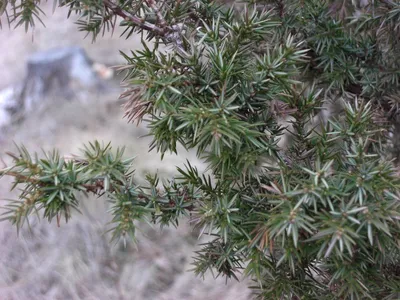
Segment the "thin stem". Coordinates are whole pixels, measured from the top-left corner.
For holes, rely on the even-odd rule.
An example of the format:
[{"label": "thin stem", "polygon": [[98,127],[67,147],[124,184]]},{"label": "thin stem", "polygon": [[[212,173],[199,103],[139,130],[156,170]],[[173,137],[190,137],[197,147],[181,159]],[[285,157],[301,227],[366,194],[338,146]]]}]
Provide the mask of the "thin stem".
[{"label": "thin stem", "polygon": [[154,0],[145,0],[146,4],[153,10],[157,17],[157,19],[161,27],[162,28],[163,28],[167,27],[167,23],[161,13],[159,9]]},{"label": "thin stem", "polygon": [[161,37],[166,35],[168,27],[166,26],[162,28],[159,27],[151,23],[144,21],[144,19],[137,17],[122,9],[122,8],[108,0],[103,0],[103,5],[112,11],[117,15],[125,19],[130,21],[140,28],[150,31]]}]

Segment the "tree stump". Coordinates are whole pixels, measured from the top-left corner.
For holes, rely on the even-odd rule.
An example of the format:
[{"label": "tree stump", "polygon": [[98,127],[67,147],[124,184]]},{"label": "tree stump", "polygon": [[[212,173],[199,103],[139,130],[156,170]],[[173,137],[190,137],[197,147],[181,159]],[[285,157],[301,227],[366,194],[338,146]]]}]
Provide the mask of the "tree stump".
[{"label": "tree stump", "polygon": [[26,113],[32,111],[46,98],[50,95],[67,99],[72,99],[77,93],[83,89],[103,89],[104,85],[101,79],[95,71],[93,67],[93,63],[82,48],[78,47],[70,47],[66,48],[54,49],[48,51],[36,53],[29,58],[27,62],[27,74],[21,87],[17,109],[22,110]]},{"label": "tree stump", "polygon": [[89,97],[93,97],[99,92],[106,93],[111,86],[104,80],[112,77],[112,71],[107,68],[103,65],[93,62],[82,48],[78,47],[68,47],[62,48],[54,49],[34,54],[28,58],[26,75],[21,83],[0,91],[0,141],[5,135],[10,130],[13,124],[19,123],[28,115],[34,113],[38,113],[50,105],[57,105],[57,101],[73,100],[84,101]]}]

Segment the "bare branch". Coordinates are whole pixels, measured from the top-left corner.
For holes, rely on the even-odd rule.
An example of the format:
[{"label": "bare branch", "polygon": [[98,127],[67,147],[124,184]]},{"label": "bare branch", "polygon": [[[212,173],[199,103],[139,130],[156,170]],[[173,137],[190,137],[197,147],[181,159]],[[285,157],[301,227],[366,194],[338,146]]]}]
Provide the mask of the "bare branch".
[{"label": "bare branch", "polygon": [[108,0],[104,0],[103,3],[106,7],[112,11],[117,15],[133,23],[137,26],[141,28],[152,32],[161,37],[165,36],[168,30],[167,26],[161,28],[155,25],[145,21],[145,20],[136,16],[135,16],[124,10],[122,8]]},{"label": "bare branch", "polygon": [[176,46],[176,50],[182,55],[188,56],[183,46],[182,35],[184,24],[177,24],[169,26],[162,15],[159,8],[156,4],[154,0],[145,0],[146,4],[153,10],[156,15],[159,26],[146,21],[142,18],[133,15],[114,3],[108,0],[103,0],[103,4],[115,14],[133,23],[137,26],[143,29],[151,32],[155,35],[162,38],[166,43],[168,42],[172,43]]},{"label": "bare branch", "polygon": [[167,27],[167,23],[161,13],[159,9],[154,0],[145,0],[146,4],[153,10],[157,17],[157,19],[161,27],[162,28],[163,28]]}]

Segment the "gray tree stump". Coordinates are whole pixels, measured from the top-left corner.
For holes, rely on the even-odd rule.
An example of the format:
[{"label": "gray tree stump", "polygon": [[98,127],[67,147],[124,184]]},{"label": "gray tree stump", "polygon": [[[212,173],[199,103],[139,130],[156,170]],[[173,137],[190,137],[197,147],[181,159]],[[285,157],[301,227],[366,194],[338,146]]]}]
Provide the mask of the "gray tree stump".
[{"label": "gray tree stump", "polygon": [[102,81],[92,67],[93,63],[82,48],[78,47],[70,47],[66,48],[54,49],[48,51],[36,53],[29,58],[27,62],[27,73],[20,90],[17,109],[26,112],[32,111],[49,95],[66,99],[72,99],[81,89],[101,89],[105,86]]},{"label": "gray tree stump", "polygon": [[112,77],[112,72],[103,65],[91,62],[83,48],[77,47],[67,47],[40,52],[30,56],[27,62],[27,68],[26,75],[21,83],[0,91],[0,140],[5,136],[6,132],[10,131],[14,124],[19,123],[28,115],[34,113],[38,113],[50,105],[57,105],[57,101],[73,100],[84,101],[90,97],[94,97],[99,91],[103,93],[112,90],[111,86],[104,80]]}]

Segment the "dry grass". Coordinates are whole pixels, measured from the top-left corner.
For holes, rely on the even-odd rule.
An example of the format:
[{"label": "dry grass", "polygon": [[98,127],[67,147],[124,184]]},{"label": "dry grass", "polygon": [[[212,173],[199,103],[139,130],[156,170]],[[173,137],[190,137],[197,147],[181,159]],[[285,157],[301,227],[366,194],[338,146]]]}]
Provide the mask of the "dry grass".
[{"label": "dry grass", "polygon": [[[109,216],[106,212],[108,206],[104,198],[82,199],[83,215],[75,215],[70,223],[57,228],[55,223],[51,224],[34,222],[31,231],[26,228],[17,239],[15,228],[6,223],[0,223],[0,299],[211,299],[247,299],[248,291],[243,283],[230,282],[226,286],[224,279],[215,280],[210,276],[203,281],[189,272],[191,260],[198,241],[184,219],[179,229],[167,228],[162,231],[144,224],[140,224],[141,231],[138,235],[137,249],[131,244],[125,249],[120,245],[114,246],[109,244],[109,236],[104,234]],[[18,144],[23,142],[29,149],[35,150],[57,148],[64,154],[76,153],[82,143],[94,139],[111,141],[114,146],[127,144],[127,155],[137,155],[135,167],[138,182],[145,173],[159,171],[163,177],[167,177],[174,173],[175,165],[182,165],[186,157],[201,168],[200,163],[191,152],[184,156],[169,155],[161,162],[156,153],[147,153],[149,138],[139,138],[146,130],[126,123],[121,117],[121,110],[113,101],[115,94],[99,96],[85,103],[77,102],[56,102],[45,110],[38,114],[32,113],[13,133],[13,138]],[[0,195],[2,199],[16,196],[7,192],[10,182],[6,177],[0,181]],[[14,146],[8,141],[4,148],[9,150]],[[8,163],[7,157],[2,158]]]},{"label": "dry grass", "polygon": [[[169,228],[162,230],[140,224],[137,249],[130,243],[127,248],[109,245],[109,235],[104,234],[109,216],[106,212],[108,204],[102,199],[83,199],[83,215],[75,215],[70,223],[59,228],[44,221],[32,223],[32,230],[24,229],[18,238],[15,229],[8,223],[0,223],[0,300],[13,299],[17,300],[34,299],[163,299],[167,300],[184,299],[248,299],[249,293],[245,283],[229,282],[226,286],[223,277],[215,280],[210,275],[203,280],[189,272],[191,260],[198,241],[184,219],[179,229]],[[169,155],[161,162],[157,153],[147,153],[149,138],[138,138],[147,131],[129,124],[121,118],[123,112],[115,100],[119,92],[115,83],[115,90],[107,95],[93,93],[84,101],[65,101],[53,99],[47,109],[34,112],[10,132],[8,137],[1,146],[0,157],[9,163],[3,152],[14,149],[13,140],[18,144],[23,143],[32,151],[49,150],[56,146],[62,154],[76,153],[83,142],[94,140],[111,141],[114,146],[127,145],[127,155],[138,155],[135,163],[138,182],[145,173],[158,171],[165,178],[175,173],[175,165],[182,165],[186,158],[201,168],[201,164],[191,152],[181,156]],[[109,37],[93,45],[78,34],[71,21],[65,21],[65,11],[58,10],[55,15],[44,19],[48,29],[36,28],[34,43],[31,42],[31,35],[25,35],[22,30],[10,31],[4,28],[0,33],[0,41],[8,48],[1,47],[0,64],[0,74],[2,78],[0,89],[18,81],[24,73],[24,62],[27,56],[34,51],[60,46],[82,45],[93,59],[111,65],[119,61],[118,49],[135,48],[138,40],[120,41],[117,32],[113,38]],[[0,183],[0,199],[15,198],[15,194],[9,192],[10,178],[1,178]],[[44,10],[51,16],[49,7]]]}]

